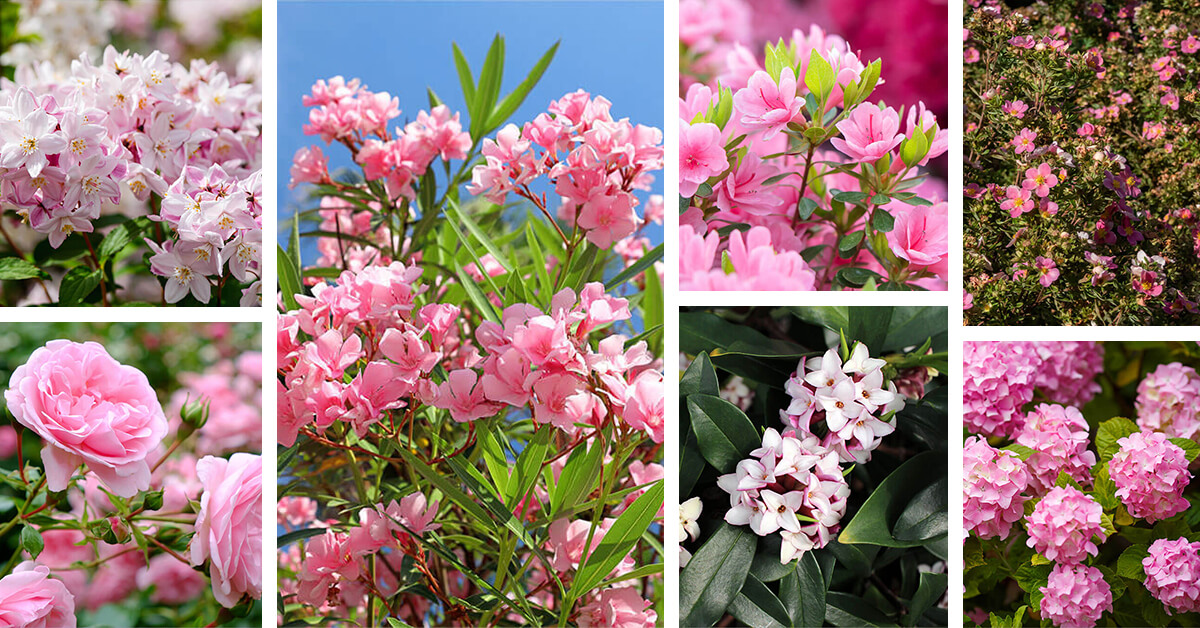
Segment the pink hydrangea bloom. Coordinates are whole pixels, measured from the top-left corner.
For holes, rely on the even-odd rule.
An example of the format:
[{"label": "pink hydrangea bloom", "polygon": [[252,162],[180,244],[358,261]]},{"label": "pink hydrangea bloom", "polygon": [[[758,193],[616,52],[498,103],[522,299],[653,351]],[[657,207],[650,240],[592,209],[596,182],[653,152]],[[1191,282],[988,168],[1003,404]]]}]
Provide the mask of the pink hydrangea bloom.
[{"label": "pink hydrangea bloom", "polygon": [[1032,399],[1040,359],[1024,344],[1008,342],[965,342],[964,347],[964,422],[970,431],[987,436],[1013,436],[1021,429],[1024,419],[1020,409]]},{"label": "pink hydrangea bloom", "polygon": [[1095,454],[1087,449],[1089,442],[1089,427],[1078,408],[1047,404],[1040,404],[1027,414],[1024,425],[1016,437],[1017,443],[1035,450],[1026,461],[1031,473],[1031,489],[1034,494],[1039,494],[1053,487],[1060,472],[1065,472],[1078,482],[1085,485],[1091,483],[1090,470],[1096,461]]},{"label": "pink hydrangea bloom", "polygon": [[117,496],[130,497],[149,488],[151,478],[147,455],[159,446],[167,432],[167,422],[161,406],[145,375],[134,367],[123,365],[114,360],[100,344],[53,340],[35,351],[26,362],[13,372],[5,398],[9,410],[17,421],[39,435],[45,442],[42,453],[48,487],[53,491],[65,491],[76,468],[83,463]]},{"label": "pink hydrangea bloom", "polygon": [[876,104],[867,102],[857,105],[846,118],[836,125],[842,136],[831,139],[833,146],[856,162],[874,162],[890,152],[894,148],[900,144],[904,137],[899,131],[900,124],[899,115],[893,108],[880,109]]},{"label": "pink hydrangea bloom", "polygon": [[694,195],[699,185],[707,181],[710,177],[718,175],[725,171],[729,165],[720,129],[714,124],[710,123],[689,124],[680,119],[679,124],[679,152],[680,156],[679,195],[687,197]]},{"label": "pink hydrangea bloom", "polygon": [[1174,540],[1159,539],[1150,545],[1149,555],[1141,561],[1146,577],[1145,584],[1150,593],[1167,607],[1168,613],[1181,612],[1200,612],[1200,542],[1190,542],[1185,536]]},{"label": "pink hydrangea bloom", "polygon": [[1041,604],[1043,615],[1057,626],[1075,626],[1090,628],[1095,625],[1105,611],[1112,611],[1112,594],[1110,585],[1106,582],[1101,571],[1097,568],[1084,565],[1056,564],[1049,575],[1047,585],[1039,589],[1044,595]]},{"label": "pink hydrangea bloom", "polygon": [[1110,476],[1117,487],[1116,494],[1126,506],[1130,514],[1153,523],[1170,517],[1187,509],[1190,503],[1182,495],[1191,480],[1186,454],[1182,448],[1168,441],[1164,434],[1156,432],[1137,432],[1118,440],[1119,450],[1109,462]]},{"label": "pink hydrangea bloom", "polygon": [[14,571],[0,580],[0,625],[25,628],[75,628],[76,623],[74,598],[61,581],[51,578],[48,567],[25,562],[17,566]]},{"label": "pink hydrangea bloom", "polygon": [[1165,433],[1168,437],[1195,438],[1200,430],[1200,375],[1191,367],[1176,362],[1160,365],[1139,384],[1136,402],[1137,422],[1141,428]]},{"label": "pink hydrangea bloom", "polygon": [[991,447],[985,439],[971,435],[964,443],[963,456],[963,492],[964,534],[972,532],[980,538],[1007,538],[1013,524],[1024,516],[1024,504],[1029,498],[1023,494],[1027,487],[1030,477],[1024,462],[1013,453]]},{"label": "pink hydrangea bloom", "polygon": [[1096,378],[1103,368],[1104,344],[1097,342],[1065,341],[1040,341],[1027,344],[1042,361],[1035,375],[1035,387],[1049,398],[1052,402],[1068,406],[1083,407],[1102,389]]},{"label": "pink hydrangea bloom", "polygon": [[204,487],[195,527],[196,531],[190,547],[192,564],[198,566],[209,560],[213,594],[219,603],[228,608],[235,606],[244,595],[260,600],[262,591],[262,456],[236,452],[228,459],[207,456],[197,463],[197,473]]},{"label": "pink hydrangea bloom", "polygon": [[1051,488],[1026,519],[1026,528],[1029,535],[1027,544],[1050,560],[1069,565],[1078,564],[1087,558],[1098,554],[1098,548],[1092,539],[1097,536],[1102,542],[1107,536],[1103,529],[1101,519],[1104,510],[1093,498],[1070,486]]}]

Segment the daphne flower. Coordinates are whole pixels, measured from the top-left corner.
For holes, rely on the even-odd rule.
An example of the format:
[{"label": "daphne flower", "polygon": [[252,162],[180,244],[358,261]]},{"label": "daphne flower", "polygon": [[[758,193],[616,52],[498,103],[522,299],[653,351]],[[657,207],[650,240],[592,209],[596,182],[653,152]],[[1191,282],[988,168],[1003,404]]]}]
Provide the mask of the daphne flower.
[{"label": "daphne flower", "polygon": [[679,537],[681,542],[689,540],[697,540],[700,534],[700,530],[697,520],[703,509],[703,504],[699,497],[693,497],[680,504],[679,509]]}]

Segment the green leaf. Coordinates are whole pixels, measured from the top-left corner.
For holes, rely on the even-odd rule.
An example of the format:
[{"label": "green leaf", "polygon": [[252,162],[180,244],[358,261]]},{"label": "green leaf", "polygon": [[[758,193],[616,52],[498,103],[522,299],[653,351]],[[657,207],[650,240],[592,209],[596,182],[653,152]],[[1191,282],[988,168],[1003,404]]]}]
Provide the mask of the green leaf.
[{"label": "green leaf", "polygon": [[531,70],[525,79],[509,94],[503,100],[489,118],[488,124],[489,128],[498,128],[517,110],[540,80],[554,57],[561,41],[556,41],[542,56]]},{"label": "green leaf", "polygon": [[720,385],[714,369],[707,353],[702,351],[691,364],[680,379],[679,388],[679,396],[685,398],[694,394],[700,394],[712,396],[720,396]]},{"label": "green leaf", "polygon": [[860,627],[889,626],[894,624],[886,615],[860,597],[840,592],[828,592],[827,599],[826,621],[834,626],[849,626]]},{"label": "green leaf", "polygon": [[324,534],[329,528],[309,528],[297,530],[277,536],[277,547],[281,549],[290,544],[305,539]]},{"label": "green leaf", "polygon": [[101,242],[96,252],[102,262],[114,257],[133,241],[134,237],[141,232],[141,226],[134,220],[128,220],[109,232]]},{"label": "green leaf", "polygon": [[[448,219],[460,221],[484,248],[506,271],[511,273],[515,268],[507,257],[495,243],[479,226],[471,217],[468,212],[461,211],[457,204],[448,198],[444,208]],[[483,272],[482,265],[479,272]]]},{"label": "green leaf", "polygon": [[849,327],[850,309],[846,306],[795,306],[787,309],[794,315],[804,321],[836,332]]},{"label": "green leaf", "polygon": [[[482,432],[478,442],[478,447],[481,451],[482,457],[493,483],[500,493],[507,496],[507,488],[510,471],[508,462],[499,440],[496,435],[498,431],[494,428]],[[514,504],[506,498],[506,502],[510,507]]]},{"label": "green leaf", "polygon": [[753,628],[778,628],[792,625],[783,602],[765,585],[751,574],[746,577],[741,589],[729,608],[731,614],[744,624]]},{"label": "green leaf", "polygon": [[1115,494],[1116,489],[1115,482],[1110,478],[1108,466],[1108,462],[1097,462],[1093,469],[1093,485],[1092,496],[1102,507],[1106,511],[1110,512],[1115,510],[1119,507],[1121,503],[1119,499]]},{"label": "green leaf", "polygon": [[34,264],[21,258],[15,257],[8,257],[4,258],[0,258],[0,280],[8,281],[11,280],[21,280],[39,277],[45,278],[49,276]]},{"label": "green leaf", "polygon": [[1119,449],[1118,440],[1138,431],[1138,426],[1131,420],[1121,417],[1116,417],[1100,424],[1096,438],[1096,445],[1102,461],[1107,462]]},{"label": "green leaf", "polygon": [[586,557],[586,561],[576,574],[571,590],[571,595],[577,600],[598,585],[634,547],[656,517],[658,512],[664,505],[664,483],[660,479],[649,488],[640,496],[616,519],[594,551]]},{"label": "green leaf", "polygon": [[44,548],[45,544],[41,534],[37,529],[30,525],[26,525],[22,527],[20,535],[20,543],[23,550],[30,554],[31,558],[35,559],[40,555]]},{"label": "green leaf", "polygon": [[846,286],[858,288],[865,286],[868,282],[874,279],[877,284],[882,282],[885,278],[881,275],[865,268],[853,267],[845,267],[838,270],[835,276],[836,281],[841,284]]},{"label": "green leaf", "polygon": [[398,448],[397,453],[404,458],[407,465],[416,471],[431,484],[440,490],[447,499],[461,508],[490,530],[495,528],[495,523],[484,508],[480,506],[477,498],[469,496],[445,476],[430,467],[405,448]]},{"label": "green leaf", "polygon": [[906,625],[914,626],[925,612],[936,604],[946,592],[948,584],[948,574],[921,573],[917,590],[911,601],[909,613],[906,617]]},{"label": "green leaf", "polygon": [[851,259],[858,251],[859,247],[864,240],[864,231],[856,231],[845,235],[840,238],[837,245],[839,256],[844,259]]},{"label": "green leaf", "polygon": [[505,39],[498,34],[493,38],[480,73],[474,100],[470,109],[471,114],[470,135],[473,139],[478,140],[490,130],[489,123],[499,92],[502,80],[505,54]]},{"label": "green leaf", "polygon": [[758,537],[745,527],[723,523],[693,556],[680,575],[678,592],[680,625],[687,626],[711,626],[725,615],[727,609],[740,591],[749,571]]},{"label": "green leaf", "polygon": [[531,222],[525,223],[525,240],[527,248],[531,255],[534,275],[537,279],[539,288],[539,294],[544,298],[550,295],[553,291],[553,286],[546,268],[545,256],[540,243],[535,233]]},{"label": "green leaf", "polygon": [[[475,282],[466,272],[456,260],[455,265],[455,271],[460,284],[463,288],[472,304],[475,308],[486,320],[499,323],[499,316],[495,311],[493,305]],[[482,263],[477,266],[482,269]],[[487,277],[486,272],[483,276]]]},{"label": "green leaf", "polygon": [[862,192],[848,191],[840,191],[833,195],[833,199],[839,201],[849,204],[862,205],[864,201],[870,197],[870,195]]},{"label": "green leaf", "polygon": [[843,544],[871,544],[889,547],[914,547],[946,535],[948,531],[946,461],[944,453],[936,451],[927,451],[911,458],[899,467],[880,483],[838,537]]},{"label": "green leaf", "polygon": [[60,284],[59,302],[60,306],[76,306],[81,304],[85,298],[93,292],[99,285],[102,275],[100,270],[94,271],[80,265],[68,272]]},{"label": "green leaf", "polygon": [[817,96],[819,100],[823,102],[827,100],[833,88],[836,84],[836,75],[831,65],[814,47],[811,52],[804,80],[805,84],[811,92]]},{"label": "green leaf", "polygon": [[589,448],[577,447],[569,456],[550,496],[552,517],[556,517],[566,507],[573,505],[583,496],[591,493],[599,479],[605,446],[597,439]]},{"label": "green leaf", "polygon": [[515,474],[507,484],[507,490],[504,490],[506,503],[514,509],[527,494],[536,482],[542,471],[542,466],[548,451],[548,445],[552,430],[544,426],[535,433],[517,458]]},{"label": "green leaf", "polygon": [[819,207],[816,201],[808,197],[804,197],[799,200],[797,206],[797,212],[801,220],[808,220]]},{"label": "green leaf", "polygon": [[1189,463],[1195,461],[1200,454],[1200,444],[1197,444],[1194,440],[1186,438],[1170,438],[1169,441],[1184,450],[1186,456]]},{"label": "green leaf", "polygon": [[475,82],[470,68],[468,62],[456,43],[452,43],[453,57],[464,98],[468,111],[472,110],[475,99]]},{"label": "green leaf", "polygon": [[1014,453],[1020,460],[1025,461],[1034,453],[1033,449],[1026,446],[1015,444],[1011,444],[1000,449]]},{"label": "green leaf", "polygon": [[894,227],[894,219],[890,213],[881,207],[876,207],[873,212],[872,219],[872,226],[878,231],[886,233],[891,232]]},{"label": "green leaf", "polygon": [[638,261],[626,268],[611,279],[605,283],[605,290],[609,291],[621,285],[627,281],[634,278],[653,266],[654,263],[662,259],[664,250],[664,244],[660,244],[653,249],[645,253]]},{"label": "green leaf", "polygon": [[299,239],[299,226],[300,220],[298,215],[293,217],[289,235],[287,252],[291,260],[293,266],[299,273],[303,267],[301,256],[301,251]]},{"label": "green leaf", "polygon": [[299,268],[295,266],[293,260],[282,247],[277,245],[277,259],[279,288],[287,311],[297,310],[299,306],[294,296],[302,292]]},{"label": "green leaf", "polygon": [[692,427],[697,435],[700,451],[709,464],[722,473],[731,473],[739,461],[748,457],[750,452],[760,445],[758,431],[742,411],[735,405],[718,397],[706,395],[690,395],[687,399],[687,407]]},{"label": "green leaf", "polygon": [[1149,547],[1145,544],[1134,544],[1124,550],[1118,559],[1116,567],[1116,573],[1122,577],[1136,580],[1142,583],[1145,579],[1145,573],[1142,560],[1149,555]]},{"label": "green leaf", "polygon": [[804,553],[798,562],[797,569],[783,578],[780,584],[780,592],[793,626],[823,626],[826,608],[826,591],[825,580],[814,552],[810,551]]}]

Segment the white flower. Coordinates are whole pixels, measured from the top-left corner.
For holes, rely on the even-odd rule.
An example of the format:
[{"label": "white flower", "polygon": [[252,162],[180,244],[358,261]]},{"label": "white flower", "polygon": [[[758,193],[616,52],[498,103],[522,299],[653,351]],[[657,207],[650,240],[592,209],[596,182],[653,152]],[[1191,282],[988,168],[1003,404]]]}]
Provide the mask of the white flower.
[{"label": "white flower", "polygon": [[696,540],[701,532],[697,522],[698,518],[702,512],[703,505],[698,496],[690,499],[680,504],[679,509],[679,517],[680,521],[679,538],[681,543],[688,540]]}]

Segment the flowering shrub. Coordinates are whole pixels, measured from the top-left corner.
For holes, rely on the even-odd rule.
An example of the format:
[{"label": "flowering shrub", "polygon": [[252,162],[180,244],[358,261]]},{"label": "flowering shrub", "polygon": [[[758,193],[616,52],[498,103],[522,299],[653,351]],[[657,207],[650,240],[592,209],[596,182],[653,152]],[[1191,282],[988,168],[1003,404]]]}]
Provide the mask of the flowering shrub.
[{"label": "flowering shrub", "polygon": [[1198,145],[1195,124],[1196,78],[1200,69],[1200,19],[1190,1],[1142,2],[1095,1],[1077,6],[1041,2],[1015,11],[995,0],[969,0],[965,3],[964,68],[966,89],[964,143],[964,238],[965,320],[968,324],[1097,325],[1189,324],[1199,320],[1200,275],[1195,272],[1199,227],[1196,214]]},{"label": "flowering shrub", "polygon": [[[1200,364],[1200,349],[1193,343],[975,342],[964,345],[964,425],[968,434],[964,446],[963,496],[964,504],[965,610],[972,623],[1013,626],[1032,621],[1054,626],[1135,625],[1159,626],[1188,620],[1177,615],[1200,610],[1196,573],[1200,562],[1200,543],[1191,543],[1200,520],[1192,482],[1200,445],[1192,436],[1200,418],[1200,406],[1187,402],[1186,389],[1196,380],[1194,365]],[[1072,377],[1063,377],[1063,363],[1076,363]],[[1012,397],[994,394],[1012,382]],[[1113,415],[1127,412],[1134,420]]]},{"label": "flowering shrub", "polygon": [[948,260],[948,210],[939,185],[929,182],[927,166],[947,150],[948,135],[922,101],[898,109],[870,99],[876,86],[885,82],[881,60],[862,60],[847,41],[814,25],[795,24],[789,38],[767,43],[761,57],[751,50],[759,44],[744,40],[751,11],[738,0],[681,2],[681,97],[679,103],[680,171],[680,288],[684,290],[944,289]]},{"label": "flowering shrub", "polygon": [[[282,295],[278,342],[280,621],[337,621],[376,625],[485,625],[499,622],[534,625],[653,626],[661,615],[661,534],[664,423],[660,246],[651,250],[644,225],[661,218],[661,201],[637,214],[653,172],[662,169],[661,131],[613,116],[618,105],[580,90],[562,96],[525,125],[505,124],[540,79],[558,47],[549,50],[515,91],[500,99],[504,39],[496,37],[477,77],[460,51],[454,48],[468,110],[453,112],[430,91],[429,108],[401,127],[399,98],[340,77],[319,81],[303,101],[312,108],[304,132],[351,152],[356,170],[331,174],[321,145],[299,150],[291,169],[293,184],[311,185],[319,200],[320,228],[301,234],[295,220],[289,249],[279,249]],[[308,267],[299,260],[299,236],[316,237],[318,258]],[[500,205],[520,198],[515,220]],[[543,189],[563,198],[555,209]]]},{"label": "flowering shrub", "polygon": [[[0,524],[0,543],[8,557],[0,571],[0,617],[13,626],[65,626],[86,625],[141,626],[211,625],[260,621],[262,578],[262,467],[258,449],[261,437],[261,357],[256,353],[237,353],[236,343],[258,341],[256,328],[213,326],[199,339],[193,326],[119,326],[103,327],[11,325],[5,330],[4,372],[11,373],[3,394],[8,420],[0,428],[0,498],[4,519]],[[245,397],[236,404],[214,403],[213,384],[200,384],[198,379],[244,389]],[[246,437],[236,442],[217,438],[237,431]],[[62,332],[85,341],[44,338]],[[254,415],[253,425],[239,425],[239,415]],[[175,366],[158,371],[165,357]],[[208,357],[197,358],[202,346]]]},{"label": "flowering shrub", "polygon": [[[4,297],[20,304],[105,305],[137,302],[230,305],[261,304],[261,101],[256,54],[243,56],[235,72],[194,57],[172,64],[170,55],[160,50],[142,53],[80,42],[47,50],[35,39],[18,43],[10,56],[29,60],[0,82],[0,210],[11,213],[0,222],[5,257],[0,257],[0,279],[6,282]],[[58,21],[81,17],[61,2],[46,2],[52,9],[44,16],[35,8],[21,26],[71,30]],[[56,59],[52,52],[81,45],[77,59]],[[41,50],[52,59],[28,58]]]},{"label": "flowering shrub", "polygon": [[[901,616],[914,625],[945,625],[947,480],[945,475],[946,309],[801,307],[784,310],[686,310],[680,314],[682,370],[680,406],[688,419],[681,425],[680,514],[680,625],[855,625],[896,623]],[[747,389],[731,396],[729,381],[738,382]]]}]

